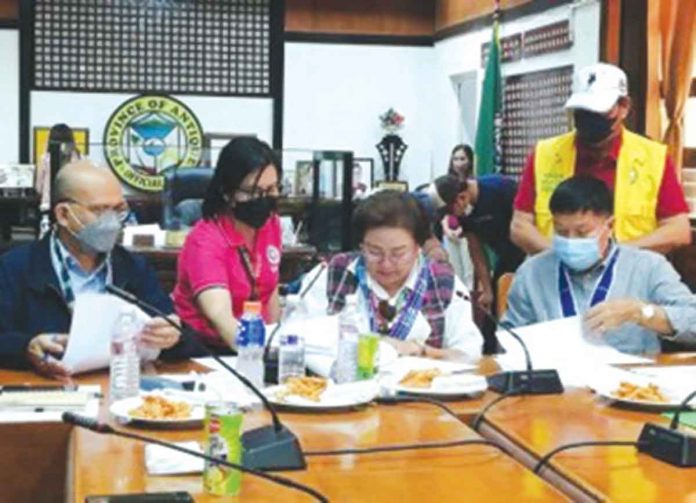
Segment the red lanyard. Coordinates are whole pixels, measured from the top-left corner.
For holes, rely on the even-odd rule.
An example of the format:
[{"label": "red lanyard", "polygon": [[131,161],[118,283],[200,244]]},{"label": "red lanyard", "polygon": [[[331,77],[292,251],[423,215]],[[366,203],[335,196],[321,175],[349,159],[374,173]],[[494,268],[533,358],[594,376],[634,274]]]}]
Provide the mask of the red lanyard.
[{"label": "red lanyard", "polygon": [[255,301],[258,300],[257,283],[257,279],[258,275],[255,271],[250,257],[249,252],[245,246],[240,246],[238,249],[240,257],[246,273],[249,282],[251,287],[251,292],[249,300]]}]

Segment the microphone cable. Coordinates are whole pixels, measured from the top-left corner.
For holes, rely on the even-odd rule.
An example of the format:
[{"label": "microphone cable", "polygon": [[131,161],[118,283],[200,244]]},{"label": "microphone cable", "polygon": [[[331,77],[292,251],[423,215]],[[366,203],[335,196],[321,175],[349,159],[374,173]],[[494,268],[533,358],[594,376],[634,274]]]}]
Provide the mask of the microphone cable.
[{"label": "microphone cable", "polygon": [[211,350],[193,334],[187,334],[182,325],[178,324],[172,320],[158,308],[140,299],[136,296],[120,288],[113,285],[107,285],[106,290],[110,293],[151,313],[163,318],[167,323],[178,331],[182,337],[188,337],[203,351],[239,380],[259,398],[263,404],[265,409],[270,413],[275,431],[281,431],[283,427],[276,411],[267,398],[248,378],[226,363],[221,357]]},{"label": "microphone cable", "polygon": [[[303,454],[307,456],[347,455],[348,454],[370,454],[384,452],[393,452],[413,450],[420,450],[461,446],[466,445],[488,445],[496,448],[504,453],[508,453],[501,445],[486,439],[467,439],[456,441],[436,442],[417,444],[399,444],[388,446],[380,446],[368,448],[353,448],[332,450],[304,451]],[[464,425],[468,426],[466,422],[455,413],[452,409],[442,402],[438,400],[425,397],[397,396],[377,397],[376,402],[380,404],[388,405],[392,405],[400,403],[424,403],[438,407]]]},{"label": "microphone cable", "polygon": [[425,450],[429,449],[453,447],[468,445],[487,445],[493,447],[505,453],[507,452],[497,443],[484,439],[466,439],[462,440],[454,441],[432,442],[419,444],[399,444],[388,446],[381,446],[365,448],[352,448],[329,450],[303,451],[304,456],[327,456],[357,454],[372,454],[384,452],[395,452],[413,450]]},{"label": "microphone cable", "polygon": [[538,475],[541,469],[548,463],[550,459],[558,453],[563,451],[582,447],[603,446],[627,446],[638,447],[644,444],[638,441],[585,441],[573,443],[563,445],[549,452],[538,461],[533,470],[533,473]]},{"label": "microphone cable", "polygon": [[519,388],[513,388],[500,395],[487,404],[481,411],[477,414],[472,422],[471,426],[473,430],[478,432],[481,424],[487,413],[496,405],[500,402],[510,397],[516,395],[520,391],[524,390],[523,386],[522,388],[518,387]]},{"label": "microphone cable", "polygon": [[271,482],[286,487],[308,494],[321,503],[329,503],[328,498],[318,491],[306,485],[285,477],[242,466],[242,465],[182,447],[176,444],[126,431],[118,430],[107,424],[69,412],[65,412],[62,417],[63,422],[71,424],[102,434],[110,434],[143,442],[154,444],[207,460],[207,461],[223,465]]},{"label": "microphone cable", "polygon": [[674,430],[678,429],[680,415],[688,409],[689,409],[689,403],[692,399],[696,397],[696,390],[688,395],[683,399],[676,412],[675,412],[669,427],[670,429]]}]

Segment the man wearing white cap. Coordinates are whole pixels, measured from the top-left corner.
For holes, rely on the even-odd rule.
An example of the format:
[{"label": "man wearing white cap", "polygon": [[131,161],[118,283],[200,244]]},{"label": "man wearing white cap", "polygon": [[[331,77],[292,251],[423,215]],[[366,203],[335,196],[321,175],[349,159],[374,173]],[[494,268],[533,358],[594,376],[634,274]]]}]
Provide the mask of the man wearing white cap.
[{"label": "man wearing white cap", "polygon": [[558,184],[574,175],[586,175],[602,180],[614,193],[615,236],[618,242],[665,253],[677,246],[690,243],[689,210],[671,158],[667,155],[666,146],[631,132],[623,126],[631,108],[626,75],[620,68],[603,62],[580,69],[576,74],[573,93],[564,107],[573,113],[575,129],[569,133],[540,141],[528,158],[517,193],[511,231],[512,240],[529,254],[535,254],[550,247],[553,227],[548,205],[551,195]]}]

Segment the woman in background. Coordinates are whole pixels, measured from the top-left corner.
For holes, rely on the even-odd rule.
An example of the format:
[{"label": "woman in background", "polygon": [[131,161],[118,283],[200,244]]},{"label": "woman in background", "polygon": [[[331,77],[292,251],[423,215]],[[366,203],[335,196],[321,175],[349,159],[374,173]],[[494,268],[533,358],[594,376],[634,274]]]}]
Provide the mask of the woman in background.
[{"label": "woman in background", "polygon": [[471,305],[459,295],[467,291],[453,273],[451,266],[445,262],[432,261],[423,255],[421,246],[430,235],[429,222],[418,202],[410,194],[393,191],[383,191],[368,197],[357,207],[353,220],[353,231],[361,252],[337,254],[323,272],[309,272],[306,276],[310,281],[320,274],[303,301],[307,314],[315,315],[333,314],[342,311],[348,294],[357,294],[363,321],[361,329],[382,334],[384,340],[394,346],[400,354],[427,356],[433,358],[464,355],[475,359],[481,354],[482,338],[472,319]]},{"label": "woman in background", "polygon": [[448,174],[452,174],[457,176],[462,179],[465,179],[473,176],[474,170],[474,153],[472,147],[466,144],[458,144],[453,149],[451,153],[450,161],[448,170]]},{"label": "woman in background", "polygon": [[254,138],[240,137],[231,141],[222,149],[202,207],[203,218],[193,228],[187,238],[178,260],[178,281],[173,293],[176,310],[182,320],[200,333],[208,346],[222,350],[235,347],[236,331],[245,300],[261,301],[263,318],[268,324],[277,321],[280,311],[278,295],[279,269],[281,257],[281,225],[276,211],[282,173],[277,159],[267,144]]},{"label": "woman in background", "polygon": [[46,151],[38,165],[38,170],[36,178],[36,190],[40,197],[40,204],[39,208],[41,212],[48,212],[51,208],[51,187],[52,181],[57,173],[51,173],[50,150],[52,144],[60,144],[60,155],[59,168],[72,161],[80,159],[81,155],[76,145],[73,132],[67,124],[59,123],[51,127],[48,138],[46,147]]},{"label": "woman in background", "polygon": [[[470,292],[474,289],[474,269],[467,240],[462,237],[462,230],[456,217],[452,215],[446,215],[441,221],[443,241],[443,246],[447,253],[456,274],[467,287]],[[472,176],[474,172],[474,152],[470,145],[459,144],[452,149],[448,172],[463,181]]]}]

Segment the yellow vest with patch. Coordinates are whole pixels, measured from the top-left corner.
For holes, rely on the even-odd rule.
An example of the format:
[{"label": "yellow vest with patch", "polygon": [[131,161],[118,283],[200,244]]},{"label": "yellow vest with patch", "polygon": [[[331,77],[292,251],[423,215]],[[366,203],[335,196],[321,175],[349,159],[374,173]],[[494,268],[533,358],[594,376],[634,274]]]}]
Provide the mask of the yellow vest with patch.
[{"label": "yellow vest with patch", "polygon": [[[615,236],[619,242],[631,241],[647,235],[657,228],[656,210],[666,157],[666,146],[631,132],[624,128],[622,132],[622,141],[617,163],[614,196]],[[560,183],[574,174],[576,157],[575,131],[569,133],[539,141],[535,150],[534,174],[535,178],[535,215],[536,225],[543,235],[550,237],[553,231],[552,217],[549,208],[549,201],[554,190]]]}]

